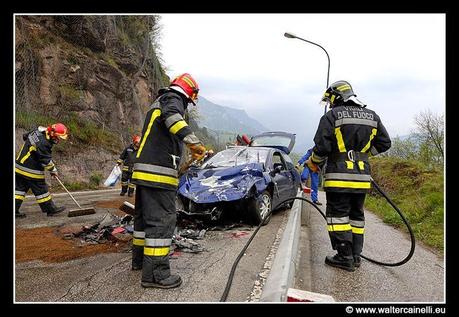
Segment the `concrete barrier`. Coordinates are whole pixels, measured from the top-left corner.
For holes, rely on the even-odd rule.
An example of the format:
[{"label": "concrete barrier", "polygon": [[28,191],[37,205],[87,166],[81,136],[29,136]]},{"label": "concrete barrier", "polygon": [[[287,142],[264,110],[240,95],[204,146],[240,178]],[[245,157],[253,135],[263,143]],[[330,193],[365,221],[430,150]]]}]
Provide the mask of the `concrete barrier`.
[{"label": "concrete barrier", "polygon": [[[295,200],[291,209],[287,223],[280,242],[278,250],[273,261],[272,266],[261,295],[260,302],[287,302],[287,290],[292,287],[294,283],[295,269],[297,262],[298,247],[300,235],[301,223],[301,218],[302,200]],[[303,192],[299,191],[296,197],[301,197]]]}]

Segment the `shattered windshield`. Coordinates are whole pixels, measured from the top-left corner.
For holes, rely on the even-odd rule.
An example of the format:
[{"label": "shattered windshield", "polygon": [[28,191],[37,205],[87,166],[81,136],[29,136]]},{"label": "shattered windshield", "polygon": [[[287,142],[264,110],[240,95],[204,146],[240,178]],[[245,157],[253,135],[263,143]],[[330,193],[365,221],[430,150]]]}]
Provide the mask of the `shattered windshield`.
[{"label": "shattered windshield", "polygon": [[222,167],[231,167],[251,163],[265,163],[269,150],[267,149],[243,147],[241,147],[227,149],[216,154],[204,164],[202,166],[203,169],[207,168]]}]

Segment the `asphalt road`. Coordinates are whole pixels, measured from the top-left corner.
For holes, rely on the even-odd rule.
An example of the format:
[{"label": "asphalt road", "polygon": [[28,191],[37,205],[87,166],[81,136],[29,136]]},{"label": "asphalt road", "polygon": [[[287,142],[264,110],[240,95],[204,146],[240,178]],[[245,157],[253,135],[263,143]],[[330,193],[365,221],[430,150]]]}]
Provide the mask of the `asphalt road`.
[{"label": "asphalt road", "polygon": [[[332,250],[324,220],[316,210],[312,210],[310,227],[302,227],[300,245],[301,259],[295,287],[333,296],[338,302],[444,302],[444,292],[445,268],[443,256],[438,255],[418,242],[413,256],[409,262],[400,267],[389,267],[379,266],[363,259],[361,266],[354,272],[349,272],[325,265],[324,260],[326,255],[332,255],[336,252]],[[382,222],[380,218],[367,211],[365,214],[366,218],[365,239],[363,254],[377,260],[387,262],[397,262],[403,259],[408,253],[410,249],[410,241],[408,235]],[[320,201],[325,202],[325,193],[320,193]],[[325,203],[321,209],[325,213]]]},{"label": "asphalt road", "polygon": [[[255,227],[243,226],[224,231],[207,231],[204,240],[196,240],[207,250],[199,253],[190,253],[182,252],[171,259],[172,272],[181,275],[183,282],[180,288],[167,290],[145,289],[140,286],[141,272],[130,270],[131,253],[107,253],[60,263],[46,263],[37,261],[15,264],[15,301],[20,302],[218,302],[224,290],[232,264],[243,247],[254,231]],[[263,282],[267,276],[276,245],[288,215],[288,209],[274,214],[269,224],[261,228],[239,263],[227,301],[234,302],[257,301]],[[27,198],[21,210],[27,214],[26,218],[16,220],[16,227],[29,228],[75,223],[82,224],[92,223],[103,216],[110,209],[106,208],[96,208],[96,214],[71,218],[66,217],[66,212],[54,217],[47,217],[41,213],[32,196]],[[78,193],[74,196],[83,207],[94,206],[98,202],[119,199],[118,189],[105,191]],[[53,195],[56,204],[63,204],[72,209],[77,207],[67,194]]]}]

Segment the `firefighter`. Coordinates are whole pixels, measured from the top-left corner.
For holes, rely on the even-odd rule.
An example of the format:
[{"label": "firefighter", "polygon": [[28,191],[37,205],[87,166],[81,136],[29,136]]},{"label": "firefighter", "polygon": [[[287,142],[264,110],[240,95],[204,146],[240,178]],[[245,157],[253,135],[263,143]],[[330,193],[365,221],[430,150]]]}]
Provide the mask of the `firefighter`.
[{"label": "firefighter", "polygon": [[132,182],[132,174],[135,157],[137,153],[140,143],[140,136],[134,135],[132,138],[132,143],[124,149],[116,163],[119,165],[123,164],[121,182],[122,188],[119,196],[124,196],[128,191],[128,196],[132,197],[134,192],[135,186]]},{"label": "firefighter", "polygon": [[319,175],[318,173],[311,170],[310,170],[308,166],[303,163],[311,156],[312,152],[312,148],[310,148],[303,157],[302,156],[295,167],[299,170],[300,169],[300,165],[304,164],[304,168],[301,174],[301,181],[305,183],[306,183],[310,175],[311,179],[311,198],[314,204],[318,205],[322,205],[322,204],[318,199]]},{"label": "firefighter", "polygon": [[42,211],[48,216],[52,216],[65,210],[65,206],[59,207],[55,205],[49,192],[48,187],[45,181],[45,170],[50,171],[51,176],[56,177],[58,172],[52,158],[52,149],[53,145],[58,143],[60,139],[66,140],[68,136],[68,130],[64,124],[60,123],[56,123],[46,127],[39,126],[39,127],[23,135],[24,143],[16,159],[15,166],[15,218],[22,218],[27,216],[19,211],[21,205],[25,198],[26,193],[31,189]]},{"label": "firefighter", "polygon": [[178,287],[182,281],[179,275],[171,274],[169,262],[169,253],[176,222],[176,214],[175,201],[178,182],[178,170],[184,142],[190,151],[194,160],[201,160],[204,156],[206,149],[184,120],[185,112],[189,103],[196,104],[199,90],[198,85],[191,75],[184,73],[173,80],[167,88],[163,88],[158,91],[158,96],[147,113],[144,124],[139,148],[133,170],[132,181],[136,186],[136,196],[132,259],[132,270],[142,270],[141,286],[145,287],[168,288]]},{"label": "firefighter", "polygon": [[324,187],[327,202],[326,207],[327,226],[332,247],[338,253],[333,256],[327,256],[325,260],[326,264],[353,272],[360,264],[364,238],[364,202],[366,194],[371,187],[370,167],[368,158],[388,150],[391,146],[391,140],[379,117],[374,111],[369,109],[357,99],[350,84],[346,81],[337,81],[327,88],[320,104],[327,105],[331,108],[321,119],[314,138],[315,145],[311,156],[306,162],[311,170],[316,171],[326,163],[324,178]]}]

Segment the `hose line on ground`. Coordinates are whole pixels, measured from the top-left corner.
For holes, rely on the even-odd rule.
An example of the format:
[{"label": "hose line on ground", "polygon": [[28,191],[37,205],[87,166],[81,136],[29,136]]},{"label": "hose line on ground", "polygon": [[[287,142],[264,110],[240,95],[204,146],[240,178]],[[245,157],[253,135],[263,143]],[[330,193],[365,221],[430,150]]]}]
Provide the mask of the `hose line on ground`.
[{"label": "hose line on ground", "polygon": [[[241,251],[233,264],[231,271],[228,277],[228,280],[221,298],[220,302],[226,301],[228,295],[232,284],[232,282],[237,265],[255,236],[263,224],[266,218],[271,215],[272,211],[276,209],[280,206],[289,202],[296,200],[296,199],[306,201],[316,209],[322,216],[326,220],[325,214],[311,201],[305,198],[301,197],[291,197],[279,203],[267,213]],[[361,254],[361,257],[369,261],[378,265],[394,267],[403,265],[409,261],[414,253],[415,249],[415,237],[411,227],[409,223],[403,214],[400,210],[386,194],[377,184],[373,179],[370,180],[376,189],[389,203],[397,212],[401,217],[409,232],[411,241],[411,246],[409,254],[402,260],[398,262],[392,263],[387,263],[375,260],[365,256]]]}]

